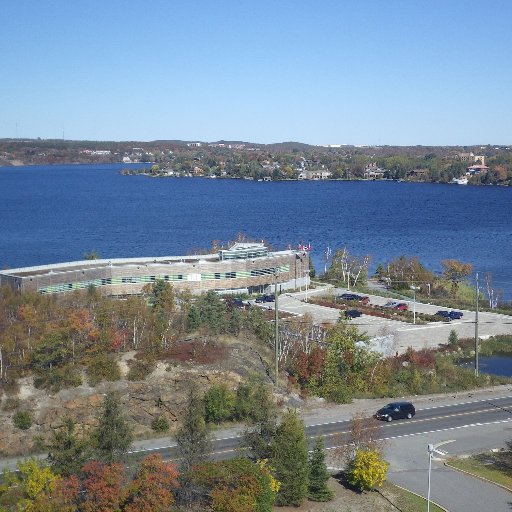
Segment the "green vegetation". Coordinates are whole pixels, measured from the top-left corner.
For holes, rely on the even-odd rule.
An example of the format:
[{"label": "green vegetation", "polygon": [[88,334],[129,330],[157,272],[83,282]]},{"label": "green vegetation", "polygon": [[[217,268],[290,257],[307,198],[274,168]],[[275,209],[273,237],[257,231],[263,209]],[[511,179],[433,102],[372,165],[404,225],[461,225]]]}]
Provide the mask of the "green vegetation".
[{"label": "green vegetation", "polygon": [[330,477],[325,462],[325,456],[324,443],[322,438],[318,437],[315,442],[315,447],[309,458],[309,467],[308,492],[307,497],[312,501],[324,502],[329,501],[333,498],[334,494],[332,490],[328,487],[327,483]]},{"label": "green vegetation", "polygon": [[[404,489],[398,487],[388,482],[385,482],[382,487],[382,491],[386,496],[390,495],[394,496],[393,502],[396,508],[402,512],[416,512],[426,510],[427,504],[427,500]],[[444,510],[431,502],[430,507],[431,512],[444,512]]]},{"label": "green vegetation", "polygon": [[93,358],[87,367],[87,372],[88,382],[90,386],[95,386],[102,381],[108,381],[110,382],[119,380],[121,377],[120,369],[117,363],[113,358],[103,354],[99,354]]},{"label": "green vegetation", "polygon": [[109,393],[105,397],[98,425],[92,435],[92,439],[93,447],[98,458],[103,461],[110,463],[116,461],[121,460],[129,449],[133,440],[131,429],[127,423],[122,413],[120,400],[116,395]]},{"label": "green vegetation", "polygon": [[28,430],[32,425],[32,414],[28,411],[17,411],[13,417],[13,423],[15,427],[21,430]]},{"label": "green vegetation", "polygon": [[160,416],[155,418],[154,418],[151,424],[151,426],[152,430],[159,433],[166,432],[169,430],[169,423],[168,419],[164,416]]},{"label": "green vegetation", "polygon": [[462,470],[504,486],[512,491],[512,472],[511,468],[512,456],[510,449],[502,452],[492,453],[485,453],[466,458],[451,459],[447,464],[453,467]]}]

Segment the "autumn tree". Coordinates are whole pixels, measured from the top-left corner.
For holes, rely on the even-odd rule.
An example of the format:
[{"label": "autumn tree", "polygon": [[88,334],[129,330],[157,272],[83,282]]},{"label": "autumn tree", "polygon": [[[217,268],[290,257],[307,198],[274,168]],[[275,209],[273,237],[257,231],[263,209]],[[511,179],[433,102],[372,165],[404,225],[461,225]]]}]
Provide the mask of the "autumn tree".
[{"label": "autumn tree", "polygon": [[124,480],[124,469],[123,465],[118,463],[106,464],[94,460],[87,463],[83,468],[83,475],[81,512],[110,512],[120,510]]},{"label": "autumn tree", "polygon": [[289,505],[300,506],[307,494],[308,490],[308,448],[303,423],[296,412],[289,409],[284,415],[281,422],[276,431],[271,447],[272,456],[271,460],[275,473],[276,478],[280,483],[280,488],[276,498],[276,504],[283,506]]},{"label": "autumn tree", "polygon": [[178,481],[178,472],[175,465],[163,461],[161,454],[154,454],[147,457],[141,461],[138,471],[134,479],[128,486],[124,493],[123,506],[123,512],[164,512],[168,511],[174,502],[173,490],[179,486]]},{"label": "autumn tree", "polygon": [[314,449],[310,456],[309,463],[308,498],[313,501],[325,502],[331,500],[334,495],[333,491],[328,487],[327,483],[330,477],[325,462],[325,452],[323,440],[320,436],[316,440]]},{"label": "autumn tree", "polygon": [[377,486],[381,486],[385,480],[389,464],[384,460],[380,451],[376,449],[359,449],[349,464],[347,471],[348,482],[363,491],[371,490]]},{"label": "autumn tree", "polygon": [[452,293],[455,294],[460,283],[468,277],[471,273],[473,269],[473,265],[470,263],[464,263],[454,259],[446,259],[441,262],[443,269],[443,276],[446,280],[451,281]]},{"label": "autumn tree", "polygon": [[101,461],[112,462],[121,459],[128,450],[132,442],[132,432],[122,413],[120,401],[116,395],[110,393],[105,396],[97,428],[93,431],[92,438],[93,446]]}]

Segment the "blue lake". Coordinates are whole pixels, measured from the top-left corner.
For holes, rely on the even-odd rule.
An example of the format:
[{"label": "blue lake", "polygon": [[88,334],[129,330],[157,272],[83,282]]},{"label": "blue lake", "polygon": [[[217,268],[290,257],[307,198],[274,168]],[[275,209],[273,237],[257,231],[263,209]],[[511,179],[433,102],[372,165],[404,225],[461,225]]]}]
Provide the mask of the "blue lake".
[{"label": "blue lake", "polygon": [[314,181],[310,182],[257,182],[242,180],[175,178],[154,179],[141,176],[121,176],[118,171],[127,165],[92,165],[0,168],[0,268],[17,267],[82,259],[84,253],[95,249],[104,258],[187,254],[195,248],[208,248],[214,238],[226,243],[241,232],[257,239],[266,239],[279,249],[305,242],[312,245],[312,257],[318,271],[324,268],[323,255],[327,247],[335,248],[344,246],[357,255],[372,254],[374,264],[402,255],[417,255],[431,270],[440,270],[441,259],[454,258],[473,263],[478,272],[492,272],[496,287],[505,290],[507,299],[512,297],[512,188],[381,182]]},{"label": "blue lake", "polygon": [[[512,377],[512,356],[499,354],[496,354],[491,356],[479,356],[479,369],[480,373],[490,374],[508,377]],[[466,368],[474,369],[474,360],[468,360],[460,365]]]}]

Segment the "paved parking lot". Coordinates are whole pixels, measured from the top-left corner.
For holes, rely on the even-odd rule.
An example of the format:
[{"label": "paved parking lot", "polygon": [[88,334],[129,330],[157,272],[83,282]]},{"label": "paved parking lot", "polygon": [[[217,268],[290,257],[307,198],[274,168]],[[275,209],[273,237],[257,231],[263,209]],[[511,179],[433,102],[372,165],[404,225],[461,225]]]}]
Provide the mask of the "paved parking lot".
[{"label": "paved parking lot", "polygon": [[[352,320],[354,324],[359,326],[360,330],[367,333],[371,337],[380,337],[393,336],[393,343],[389,350],[393,352],[404,353],[409,346],[417,350],[426,347],[436,347],[442,343],[446,343],[451,330],[455,330],[460,337],[474,337],[475,331],[475,312],[462,309],[463,315],[462,319],[449,322],[433,322],[422,325],[416,325],[396,320],[386,319],[364,314],[360,317]],[[279,296],[279,310],[298,315],[309,313],[315,323],[335,323],[339,318],[340,310],[304,302],[306,298],[306,292],[286,293]],[[484,338],[498,334],[512,334],[512,317],[493,313],[479,313],[479,337]],[[433,314],[439,310],[444,308],[431,304],[416,303],[416,312]],[[323,288],[307,291],[307,297],[320,296],[327,293],[341,293],[347,290]],[[382,305],[391,299],[376,295],[369,295],[371,304]],[[409,310],[413,309],[413,301],[401,301],[409,304]],[[274,307],[272,302],[265,307]]]}]

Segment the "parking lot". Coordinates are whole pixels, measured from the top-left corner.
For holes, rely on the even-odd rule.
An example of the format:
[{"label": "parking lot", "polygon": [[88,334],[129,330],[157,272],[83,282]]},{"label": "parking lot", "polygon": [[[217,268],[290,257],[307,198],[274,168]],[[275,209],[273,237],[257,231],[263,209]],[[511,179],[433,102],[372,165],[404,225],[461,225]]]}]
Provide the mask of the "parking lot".
[{"label": "parking lot", "polygon": [[[474,337],[475,331],[475,311],[461,310],[463,314],[462,319],[448,322],[433,322],[421,325],[416,325],[397,320],[387,319],[364,314],[360,317],[349,320],[371,337],[393,337],[392,352],[404,353],[409,346],[416,350],[428,347],[434,347],[447,342],[451,330],[455,330],[459,337]],[[279,296],[279,310],[296,315],[310,314],[315,323],[335,323],[339,318],[340,310],[305,302],[306,291],[293,293],[285,293]],[[484,339],[497,334],[512,334],[512,317],[498,313],[479,313],[479,336]],[[307,291],[307,297],[344,293],[346,290],[329,288],[324,288]],[[446,309],[433,304],[416,303],[416,309],[418,313],[434,314],[441,309]],[[371,304],[381,305],[386,303],[391,299],[373,294],[369,295]],[[412,301],[400,301],[407,303],[411,312],[413,308]],[[273,307],[274,303],[262,304],[263,307]]]}]

